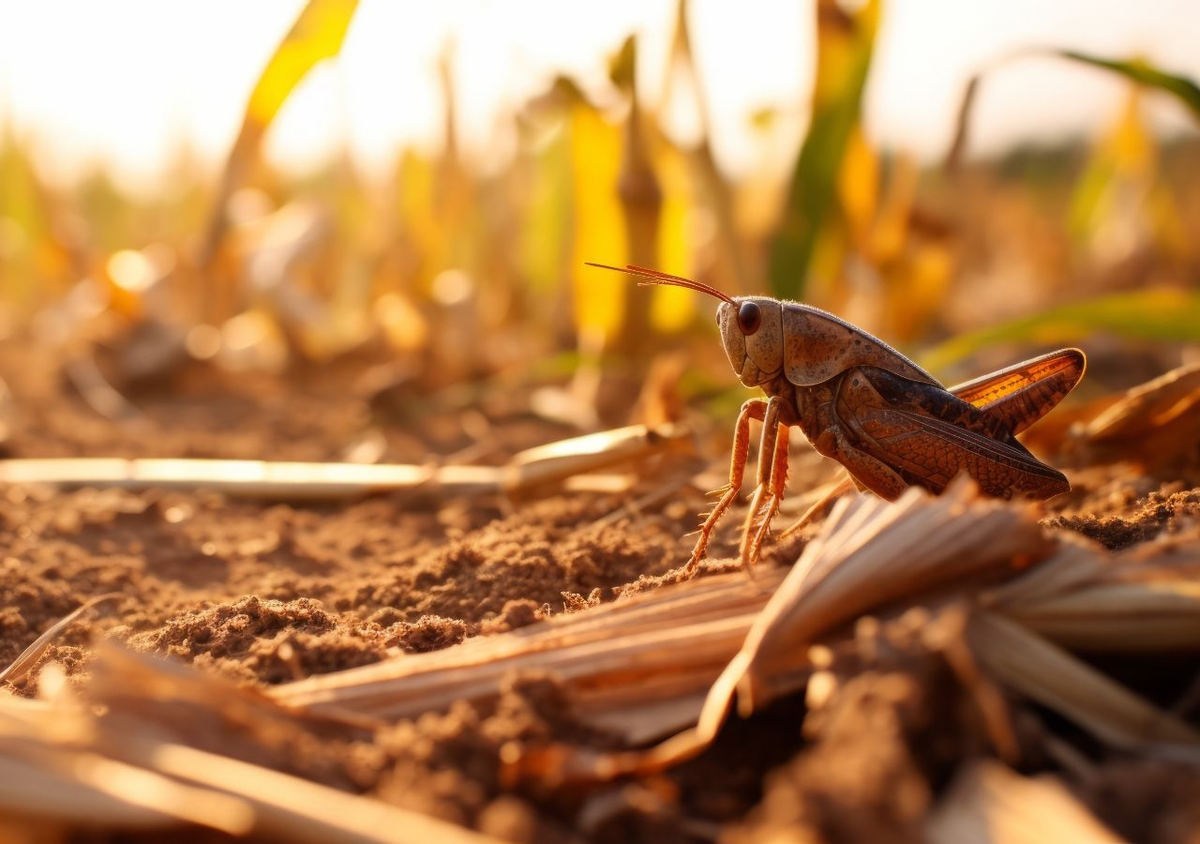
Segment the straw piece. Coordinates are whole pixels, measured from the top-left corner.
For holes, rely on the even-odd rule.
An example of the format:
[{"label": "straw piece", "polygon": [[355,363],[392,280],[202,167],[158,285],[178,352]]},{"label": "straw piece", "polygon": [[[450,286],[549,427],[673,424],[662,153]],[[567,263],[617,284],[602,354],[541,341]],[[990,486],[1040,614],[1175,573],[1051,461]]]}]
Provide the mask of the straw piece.
[{"label": "straw piece", "polygon": [[1040,844],[1047,841],[1072,842],[1076,844],[1115,844],[1121,840],[1080,804],[1058,780],[1047,776],[1034,779],[1023,777],[994,761],[977,762],[959,774],[926,823],[925,834],[930,844],[958,844],[962,842],[988,842],[992,844]]},{"label": "straw piece", "polygon": [[176,821],[168,814],[131,804],[124,800],[45,769],[35,762],[16,761],[5,757],[4,750],[0,747],[0,816],[9,816],[50,819],[62,825],[75,824],[94,826],[119,826],[125,828],[153,828],[167,826]]},{"label": "straw piece", "polygon": [[123,737],[121,745],[111,749],[135,764],[219,792],[229,792],[248,802],[254,809],[260,831],[289,840],[323,844],[330,841],[349,842],[398,842],[402,844],[422,844],[433,841],[443,844],[488,844],[496,840],[438,819],[390,805],[374,799],[352,795],[296,777],[237,760],[182,745],[155,741],[132,735]]},{"label": "straw piece", "polygon": [[68,626],[85,613],[100,603],[113,599],[123,597],[120,593],[110,593],[90,599],[50,627],[23,651],[8,667],[0,671],[0,683],[14,683],[26,675],[34,666],[56,637]]},{"label": "straw piece", "polygon": [[63,487],[112,487],[136,490],[153,488],[191,490],[202,487],[236,497],[270,499],[335,499],[359,497],[374,492],[412,489],[432,483],[449,492],[468,493],[498,490],[502,470],[492,467],[448,466],[437,469],[426,466],[395,464],[312,463],[198,459],[34,458],[0,461],[0,484],[45,484]]},{"label": "straw piece", "polygon": [[[405,671],[404,661],[396,662],[397,676],[366,680],[359,676],[322,683],[274,690],[278,701],[332,715],[347,711],[391,720],[445,707],[458,700],[483,700],[494,696],[503,678],[512,672],[526,670],[549,671],[575,691],[584,705],[591,690],[618,689],[624,705],[638,705],[657,693],[670,698],[706,688],[741,643],[755,615],[746,613],[727,618],[708,619],[692,624],[680,624],[550,649],[535,646],[502,658],[460,666],[445,665],[430,671]],[[675,678],[687,681],[662,687],[662,678]]]},{"label": "straw piece", "polygon": [[1164,712],[1133,692],[1041,637],[1018,624],[992,612],[978,612],[969,620],[966,638],[981,665],[999,682],[1072,720],[1109,744],[1126,749],[1142,749],[1155,744],[1178,744],[1194,746],[1200,743],[1200,734],[1181,720]]},{"label": "straw piece", "polygon": [[187,490],[204,488],[241,498],[277,500],[339,500],[392,491],[420,490],[443,495],[465,495],[495,492],[517,493],[544,488],[580,474],[631,461],[641,461],[670,447],[677,447],[691,439],[688,429],[678,425],[649,426],[637,425],[559,441],[518,453],[507,466],[433,465],[281,462],[201,459],[37,458],[0,460],[0,483],[52,485],[62,487],[111,487],[140,490],[153,488]]},{"label": "straw piece", "polygon": [[246,835],[254,826],[254,812],[243,800],[224,794],[190,787],[150,771],[70,747],[53,746],[37,739],[6,737],[0,739],[0,806],[10,812],[91,825],[99,823],[124,826],[162,826],[180,820],[234,835]]},{"label": "straw piece", "polygon": [[1112,568],[1111,555],[1099,546],[1072,533],[1065,533],[1059,537],[1060,545],[1054,556],[1031,568],[1025,573],[982,594],[979,601],[984,606],[1001,608],[1021,605],[1026,602],[1069,592],[1083,584],[1096,581]]},{"label": "straw piece", "polygon": [[510,493],[532,489],[626,461],[640,461],[669,447],[680,447],[691,440],[690,430],[684,425],[664,424],[657,426],[636,425],[585,435],[531,448],[516,454],[505,468],[504,489]]}]

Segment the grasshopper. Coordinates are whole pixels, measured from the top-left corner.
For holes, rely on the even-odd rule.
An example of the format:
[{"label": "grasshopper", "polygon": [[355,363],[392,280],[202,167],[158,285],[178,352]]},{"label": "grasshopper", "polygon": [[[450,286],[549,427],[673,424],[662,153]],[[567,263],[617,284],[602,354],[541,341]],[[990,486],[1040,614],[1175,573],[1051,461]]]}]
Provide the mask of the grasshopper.
[{"label": "grasshopper", "polygon": [[768,396],[744,402],[736,422],[728,485],[702,525],[686,570],[695,571],[705,554],[711,533],[740,490],[748,458],[751,419],[762,422],[756,487],[741,539],[740,556],[744,567],[754,564],[783,497],[787,474],[789,430],[798,426],[819,453],[840,463],[851,476],[812,507],[784,536],[796,531],[824,504],[854,486],[892,501],[914,484],[940,494],[959,473],[971,476],[985,494],[1006,499],[1015,495],[1044,499],[1070,490],[1065,475],[1033,456],[1015,437],[1057,405],[1081,380],[1087,363],[1082,351],[1072,348],[1054,351],[948,389],[910,359],[862,329],[813,306],[765,297],[732,297],[701,282],[632,265],[621,268],[591,264],[638,277],[643,285],[672,285],[699,291],[720,300],[716,316],[726,354],[742,385],[761,388]]}]

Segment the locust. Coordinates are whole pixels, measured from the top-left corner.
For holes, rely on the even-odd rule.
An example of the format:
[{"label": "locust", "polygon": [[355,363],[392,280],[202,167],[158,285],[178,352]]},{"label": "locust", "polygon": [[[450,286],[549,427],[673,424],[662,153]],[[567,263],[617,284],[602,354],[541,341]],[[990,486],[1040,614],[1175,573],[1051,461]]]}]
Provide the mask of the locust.
[{"label": "locust", "polygon": [[746,400],[737,416],[727,485],[716,491],[721,496],[704,521],[685,571],[694,572],[704,558],[712,532],[741,490],[748,461],[751,420],[762,422],[756,483],[738,551],[744,568],[755,564],[783,498],[787,479],[789,430],[799,428],[820,454],[841,464],[849,475],[784,533],[785,537],[803,526],[821,506],[856,486],[892,501],[910,487],[919,486],[939,495],[958,475],[967,474],[989,497],[1046,499],[1071,489],[1064,474],[1038,459],[1015,438],[1059,403],[1080,382],[1086,367],[1085,353],[1073,347],[1050,352],[949,388],[882,340],[828,312],[806,304],[756,296],[732,297],[706,283],[634,265],[590,265],[636,276],[642,285],[670,285],[698,291],[719,299],[716,318],[725,352],[740,382],[767,395]]}]

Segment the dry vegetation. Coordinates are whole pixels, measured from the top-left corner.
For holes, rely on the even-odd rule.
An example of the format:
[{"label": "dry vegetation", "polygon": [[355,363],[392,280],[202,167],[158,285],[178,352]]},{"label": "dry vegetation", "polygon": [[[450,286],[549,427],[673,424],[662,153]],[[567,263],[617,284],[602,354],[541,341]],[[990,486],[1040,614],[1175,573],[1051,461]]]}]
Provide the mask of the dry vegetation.
[{"label": "dry vegetation", "polygon": [[[346,159],[299,181],[270,171],[258,154],[273,117],[311,65],[338,52],[355,3],[311,0],[259,80],[222,174],[203,174],[184,156],[156,201],[128,199],[101,173],[67,191],[40,177],[23,138],[0,134],[0,828],[6,840],[244,836],[268,840],[1158,841],[1200,841],[1200,438],[1200,168],[1193,138],[1164,145],[1145,128],[1142,100],[1167,96],[1200,115],[1197,86],[1142,63],[1058,54],[1128,79],[1128,106],[1104,138],[982,162],[970,157],[970,107],[986,76],[965,93],[958,136],[939,167],[874,148],[858,122],[881,4],[818,3],[817,95],[791,180],[726,181],[705,140],[693,149],[674,146],[633,86],[637,44],[626,43],[598,91],[562,79],[519,113],[520,150],[508,169],[482,177],[459,160],[453,138],[435,157],[405,151],[389,180],[367,182]],[[645,264],[701,277],[725,291],[801,298],[840,313],[907,351],[950,383],[1063,343],[1081,344],[1091,359],[1083,386],[1022,439],[1072,480],[1072,492],[1041,504],[986,500],[965,483],[934,499],[914,489],[895,503],[849,495],[802,535],[770,544],[752,578],[734,569],[737,515],[718,531],[701,577],[682,577],[696,515],[725,476],[732,414],[748,395],[728,372],[705,305],[681,289],[647,289],[582,266],[585,259]],[[799,513],[839,476],[805,443],[794,441],[788,514]],[[672,74],[695,74],[685,27],[678,28]]]}]

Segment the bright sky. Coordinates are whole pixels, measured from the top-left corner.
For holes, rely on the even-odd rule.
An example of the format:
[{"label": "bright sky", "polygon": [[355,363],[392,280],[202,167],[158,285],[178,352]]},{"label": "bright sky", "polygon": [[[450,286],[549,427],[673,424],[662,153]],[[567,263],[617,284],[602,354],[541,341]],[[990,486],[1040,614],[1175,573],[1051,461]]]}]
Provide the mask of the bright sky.
[{"label": "bright sky", "polygon": [[[39,162],[52,178],[67,180],[100,159],[130,185],[148,188],[185,139],[206,161],[219,161],[238,130],[242,107],[258,72],[302,5],[301,0],[0,0],[0,116],[36,146]],[[310,167],[345,142],[363,166],[390,166],[403,144],[438,144],[443,118],[435,63],[450,38],[455,42],[460,124],[468,153],[484,164],[502,164],[512,144],[511,111],[541,90],[556,71],[594,76],[630,30],[643,34],[640,86],[651,103],[658,97],[676,0],[609,0],[605,4],[538,0],[445,0],[425,3],[362,0],[339,60],[315,71],[291,99],[269,136],[267,154],[276,165]],[[1200,78],[1200,2],[1170,0],[884,0],[884,18],[867,100],[867,132],[884,144],[936,158],[948,144],[961,91],[972,71],[1006,51],[1029,45],[1072,47],[1114,56],[1141,55],[1164,67]],[[783,0],[691,0],[693,41],[711,106],[718,159],[734,175],[786,165],[803,128],[812,73],[812,11],[809,3]],[[1123,85],[1103,73],[1047,59],[1026,59],[990,76],[977,103],[974,152],[990,152],[1022,140],[1047,140],[1096,131],[1112,121],[1121,103]],[[1190,126],[1178,104],[1157,100],[1150,105],[1156,125],[1174,132]],[[784,114],[773,141],[755,133],[747,117],[767,105]],[[685,141],[695,116],[676,108],[669,124]]]}]

